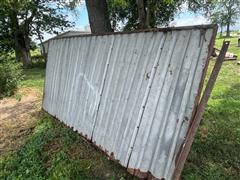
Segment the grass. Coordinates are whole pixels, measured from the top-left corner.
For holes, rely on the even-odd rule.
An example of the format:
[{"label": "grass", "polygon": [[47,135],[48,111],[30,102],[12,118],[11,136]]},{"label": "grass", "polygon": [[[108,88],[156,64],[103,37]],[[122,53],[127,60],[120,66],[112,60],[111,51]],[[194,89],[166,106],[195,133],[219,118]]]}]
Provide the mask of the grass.
[{"label": "grass", "polygon": [[[4,156],[0,158],[0,179],[85,179],[135,179],[121,167],[118,164],[108,160],[104,155],[84,140],[75,132],[50,116],[43,112],[39,112],[38,123],[35,128],[34,133],[29,136],[25,143],[18,151]],[[182,179],[193,180],[240,179],[240,105],[240,66],[234,61],[224,63],[205,112],[204,116],[190,153],[182,175]],[[44,80],[45,70],[40,68],[24,69],[25,78],[19,87],[28,87],[42,90]],[[233,42],[230,47],[231,52],[239,54],[239,49],[236,49]],[[209,70],[207,76],[209,77],[210,71],[213,67],[215,61],[211,61]],[[215,44],[219,47],[223,39],[217,39]],[[235,42],[235,37],[230,40]]]},{"label": "grass", "polygon": [[120,165],[108,160],[107,157],[97,150],[87,142],[82,139],[78,134],[58,121],[55,120],[44,112],[41,112],[39,116],[38,123],[32,135],[27,140],[20,150],[15,153],[6,156],[0,159],[0,179],[38,179],[63,179],[77,179],[81,180],[106,179],[134,179]]},{"label": "grass", "polygon": [[24,69],[23,71],[24,75],[24,79],[23,80],[20,84],[20,88],[23,87],[33,88],[37,88],[39,90],[43,91],[44,80],[45,74],[45,69],[43,68],[32,68],[30,69]]}]

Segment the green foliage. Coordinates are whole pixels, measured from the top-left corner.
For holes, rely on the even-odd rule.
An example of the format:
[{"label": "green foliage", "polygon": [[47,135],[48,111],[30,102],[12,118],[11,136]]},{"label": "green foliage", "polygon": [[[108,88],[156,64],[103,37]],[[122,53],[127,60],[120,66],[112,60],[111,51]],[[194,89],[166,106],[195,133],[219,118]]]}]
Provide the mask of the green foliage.
[{"label": "green foliage", "polygon": [[210,5],[208,16],[212,23],[216,23],[217,24],[222,28],[223,26],[227,26],[227,34],[228,38],[230,36],[229,31],[230,33],[230,25],[235,25],[238,20],[240,13],[240,0],[214,0],[213,2],[212,0],[211,7]]},{"label": "green foliage", "polygon": [[47,0],[49,1],[41,0],[24,0],[20,1],[12,0],[2,0],[0,8],[0,51],[9,52],[15,50],[17,60],[22,60],[24,64],[29,65],[31,64],[30,55],[29,50],[36,48],[36,44],[33,43],[31,39],[34,35],[36,37],[42,42],[44,32],[57,34],[58,32],[62,31],[66,28],[71,27],[74,23],[67,20],[68,15],[62,12],[66,12],[65,2],[61,1]]},{"label": "green foliage", "polygon": [[0,61],[0,99],[6,96],[9,96],[13,94],[22,78],[22,71],[21,66],[20,64],[8,59],[9,58]]},{"label": "green foliage", "polygon": [[[137,7],[136,0],[108,0],[108,6],[112,28],[116,30],[133,30],[138,28],[139,24],[139,17]],[[167,25],[172,19],[173,21],[174,14],[179,8],[180,10],[180,5],[185,1],[181,0],[166,0],[162,1],[154,0],[148,0],[146,4],[147,16],[149,22],[149,26],[152,28],[156,27],[159,25]]]},{"label": "green foliage", "polygon": [[229,35],[229,31],[230,25],[233,25],[237,23],[239,18],[240,12],[240,0],[212,0],[208,1],[204,0],[192,0],[188,1],[189,8],[195,12],[203,12],[209,20],[213,23],[218,24],[221,28],[221,29],[225,26],[227,26],[227,36]]}]

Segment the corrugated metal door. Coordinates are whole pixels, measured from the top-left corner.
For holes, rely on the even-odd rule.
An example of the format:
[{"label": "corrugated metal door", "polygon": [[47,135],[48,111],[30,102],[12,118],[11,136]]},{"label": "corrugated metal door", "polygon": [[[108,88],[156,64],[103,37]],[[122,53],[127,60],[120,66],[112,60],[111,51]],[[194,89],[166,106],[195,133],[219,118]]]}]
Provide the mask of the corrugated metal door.
[{"label": "corrugated metal door", "polygon": [[171,179],[175,166],[176,156],[185,137],[193,111],[196,97],[199,93],[199,86],[202,80],[202,76],[207,60],[209,46],[214,33],[213,26],[202,26],[202,27],[166,29],[154,32],[124,33],[108,35],[71,37],[52,40],[49,48],[43,107],[48,112],[93,141],[99,147],[105,151],[109,156],[120,161],[120,164],[133,170],[137,169],[143,172],[149,172],[157,178]]}]

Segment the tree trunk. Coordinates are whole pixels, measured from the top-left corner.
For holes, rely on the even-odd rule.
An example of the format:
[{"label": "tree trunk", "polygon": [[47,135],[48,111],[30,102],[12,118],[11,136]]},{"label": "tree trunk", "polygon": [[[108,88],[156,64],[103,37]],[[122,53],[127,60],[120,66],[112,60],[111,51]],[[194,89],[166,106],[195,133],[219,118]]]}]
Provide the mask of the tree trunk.
[{"label": "tree trunk", "polygon": [[32,63],[31,58],[30,51],[28,49],[22,48],[21,51],[23,59],[23,63],[25,67],[27,67],[31,66]]},{"label": "tree trunk", "polygon": [[44,44],[42,40],[41,33],[38,27],[36,27],[35,30],[37,33],[38,38],[40,42],[41,48],[41,55],[43,56],[44,60],[44,64],[46,65],[47,60],[47,56]]},{"label": "tree trunk", "polygon": [[91,31],[93,34],[98,33],[113,32],[109,18],[108,7],[107,9],[107,4],[106,0],[86,0],[86,4],[87,8]]},{"label": "tree trunk", "polygon": [[223,28],[223,26],[221,26],[220,29],[221,29],[220,32],[220,38],[222,38]]},{"label": "tree trunk", "polygon": [[20,62],[21,60],[21,52],[20,47],[18,43],[17,33],[16,35],[15,33],[14,38],[14,43],[15,57],[17,62]]},{"label": "tree trunk", "polygon": [[18,61],[22,61],[25,67],[31,65],[30,47],[30,44],[28,39],[28,35],[27,35],[22,32],[21,31],[17,17],[17,10],[14,10],[10,17],[10,20],[13,25],[12,32],[11,32],[14,39],[14,45],[16,60]]},{"label": "tree trunk", "polygon": [[41,38],[40,34],[38,34],[38,39],[39,37],[41,48],[42,46],[41,54],[44,60],[44,64],[46,67],[47,59],[47,54],[45,48],[45,47]]},{"label": "tree trunk", "polygon": [[136,0],[138,10],[139,24],[139,28],[142,29],[146,29],[147,27],[147,14],[146,12],[144,0]]},{"label": "tree trunk", "polygon": [[13,26],[12,31],[11,33],[14,40],[14,44],[15,56],[17,62],[20,62],[21,60],[21,53],[20,46],[18,40],[18,32],[20,28],[19,27],[18,21],[17,18],[17,12],[15,11],[11,14],[10,19],[10,20]]},{"label": "tree trunk", "polygon": [[26,65],[26,67],[31,65],[32,64],[30,52],[29,41],[27,38],[29,38],[22,33],[23,32],[18,32],[17,35],[17,41],[18,41],[17,43],[19,47],[18,47],[20,51],[21,59],[24,65],[25,67]]},{"label": "tree trunk", "polygon": [[227,23],[227,26],[226,37],[230,37],[230,23]]},{"label": "tree trunk", "polygon": [[152,14],[150,10],[150,3],[151,2],[147,1],[147,5],[146,16],[146,23],[145,24],[147,28],[150,28],[151,26],[151,22]]}]

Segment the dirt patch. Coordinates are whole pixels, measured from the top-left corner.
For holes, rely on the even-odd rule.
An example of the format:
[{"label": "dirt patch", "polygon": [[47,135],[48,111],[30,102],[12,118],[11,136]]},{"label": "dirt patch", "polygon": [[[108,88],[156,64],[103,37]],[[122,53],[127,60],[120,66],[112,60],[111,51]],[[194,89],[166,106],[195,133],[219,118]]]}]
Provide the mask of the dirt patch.
[{"label": "dirt patch", "polygon": [[0,101],[0,135],[1,133],[0,140],[0,155],[15,150],[23,143],[26,136],[32,132],[35,126],[36,122],[36,118],[35,118],[38,114],[40,110],[41,106],[41,95],[40,91],[27,88],[17,90],[16,95],[10,98],[5,98]]}]

